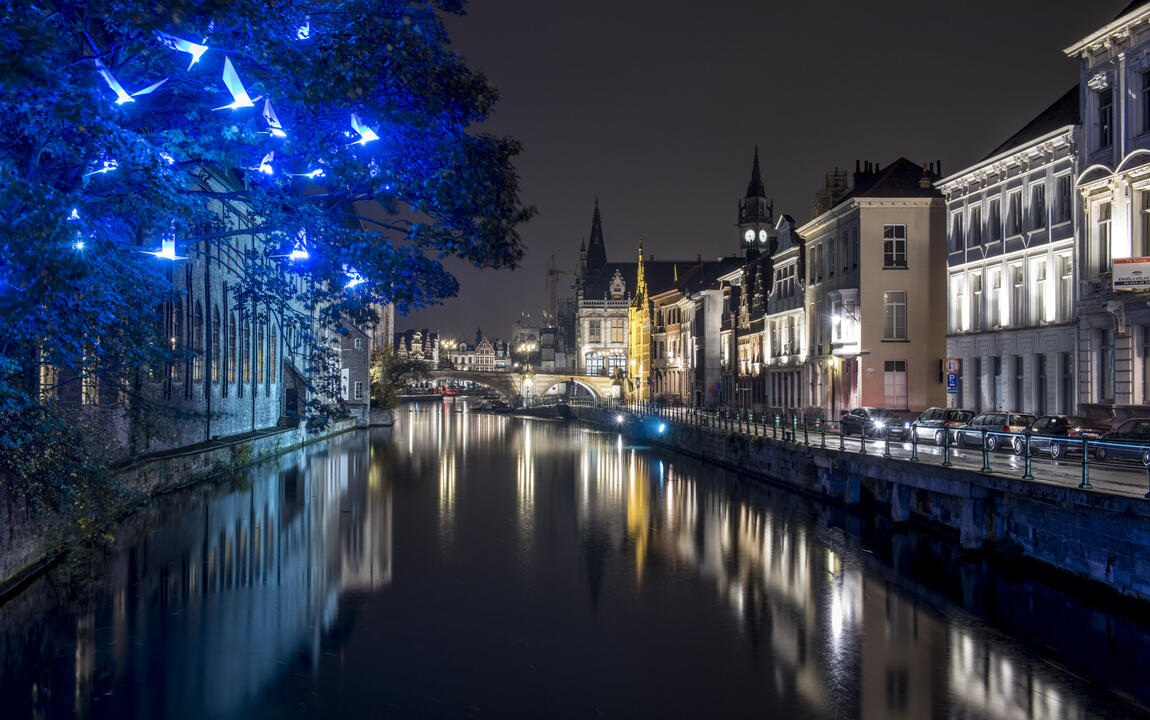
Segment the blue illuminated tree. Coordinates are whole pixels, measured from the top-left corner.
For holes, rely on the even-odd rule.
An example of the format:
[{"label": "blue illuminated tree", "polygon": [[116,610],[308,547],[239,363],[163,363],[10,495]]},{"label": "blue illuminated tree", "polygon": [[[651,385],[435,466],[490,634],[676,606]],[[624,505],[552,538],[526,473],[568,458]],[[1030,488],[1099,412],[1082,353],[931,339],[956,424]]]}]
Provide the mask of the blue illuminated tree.
[{"label": "blue illuminated tree", "polygon": [[[309,314],[327,328],[370,320],[373,305],[391,302],[400,313],[454,295],[458,284],[439,261],[454,256],[483,267],[513,267],[523,254],[516,227],[533,213],[519,200],[515,140],[476,132],[497,99],[493,87],[452,52],[440,15],[462,13],[464,0],[404,0],[277,2],[94,0],[33,5],[21,0],[0,0],[0,118],[0,383],[1,413],[42,407],[22,379],[42,365],[92,372],[113,380],[172,360],[174,351],[153,312],[172,293],[172,258],[207,254],[242,269],[242,281],[231,289],[237,299]],[[16,436],[4,425],[0,438]]]}]

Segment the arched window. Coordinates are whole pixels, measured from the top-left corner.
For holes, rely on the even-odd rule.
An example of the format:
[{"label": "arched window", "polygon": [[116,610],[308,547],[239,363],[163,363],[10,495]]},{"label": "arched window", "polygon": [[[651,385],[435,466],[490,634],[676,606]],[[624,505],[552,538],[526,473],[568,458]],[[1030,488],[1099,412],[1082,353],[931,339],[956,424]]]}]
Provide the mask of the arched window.
[{"label": "arched window", "polygon": [[264,383],[265,337],[265,326],[262,322],[257,324],[256,368],[256,383]]},{"label": "arched window", "polygon": [[227,373],[226,375],[228,384],[236,381],[236,366],[239,361],[239,356],[237,352],[237,335],[238,331],[235,313],[231,312],[229,317],[228,346],[228,350],[226,362]]},{"label": "arched window", "polygon": [[[173,318],[172,329],[172,334],[169,339],[170,349],[177,354],[181,353],[184,348],[184,326],[183,305],[182,298],[177,298],[172,305]],[[181,380],[184,361],[183,357],[177,357],[173,362],[172,373],[173,380],[177,381]]]},{"label": "arched window", "polygon": [[194,307],[191,347],[193,351],[192,364],[192,380],[200,383],[203,379],[203,355],[204,319],[201,301],[197,300]]},{"label": "arched window", "polygon": [[251,359],[250,361],[251,345],[251,334],[250,321],[244,318],[242,329],[241,338],[241,348],[239,357],[240,367],[240,377],[241,385],[250,381]]},{"label": "arched window", "polygon": [[269,351],[268,368],[268,377],[269,383],[275,383],[277,378],[277,355],[279,335],[276,325],[273,323],[270,327],[268,353]]},{"label": "arched window", "polygon": [[218,383],[220,379],[221,361],[221,325],[220,314],[218,305],[213,306],[212,328],[211,343],[210,349],[211,353],[211,382]]}]

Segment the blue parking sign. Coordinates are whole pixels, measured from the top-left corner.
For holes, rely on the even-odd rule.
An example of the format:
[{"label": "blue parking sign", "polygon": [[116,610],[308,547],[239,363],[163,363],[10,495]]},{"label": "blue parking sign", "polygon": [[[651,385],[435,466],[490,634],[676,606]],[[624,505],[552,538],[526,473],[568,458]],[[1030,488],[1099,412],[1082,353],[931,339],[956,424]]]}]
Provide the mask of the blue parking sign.
[{"label": "blue parking sign", "polygon": [[957,392],[958,386],[958,373],[947,373],[946,379],[946,383],[948,392]]}]

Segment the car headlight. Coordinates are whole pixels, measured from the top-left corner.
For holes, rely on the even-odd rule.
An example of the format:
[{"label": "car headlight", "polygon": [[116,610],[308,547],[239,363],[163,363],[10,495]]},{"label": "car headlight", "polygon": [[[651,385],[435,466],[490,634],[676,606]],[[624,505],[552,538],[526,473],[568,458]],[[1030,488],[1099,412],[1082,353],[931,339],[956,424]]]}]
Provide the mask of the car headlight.
[{"label": "car headlight", "polygon": [[911,426],[910,422],[904,422],[904,429],[909,429]]},{"label": "car headlight", "polygon": [[875,420],[873,424],[875,428],[882,429],[885,427],[885,422],[880,420]]}]

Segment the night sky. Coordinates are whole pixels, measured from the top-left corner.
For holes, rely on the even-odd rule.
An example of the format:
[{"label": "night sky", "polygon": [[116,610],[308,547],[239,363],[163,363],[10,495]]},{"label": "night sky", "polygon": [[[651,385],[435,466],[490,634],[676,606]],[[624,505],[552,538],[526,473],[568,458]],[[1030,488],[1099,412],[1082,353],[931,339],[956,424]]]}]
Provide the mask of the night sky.
[{"label": "night sky", "polygon": [[[397,328],[428,327],[471,339],[479,326],[485,335],[506,337],[522,311],[537,319],[547,303],[546,266],[553,253],[560,269],[576,270],[580,242],[588,235],[595,198],[599,198],[609,261],[634,259],[639,241],[659,259],[715,257],[736,251],[737,201],[745,194],[755,145],[760,149],[764,183],[778,213],[788,213],[800,223],[810,219],[815,190],[834,166],[853,172],[856,158],[885,165],[902,155],[916,162],[941,160],[944,177],[982,158],[1077,82],[1078,65],[1061,50],[1111,20],[1129,1],[974,0],[958,3],[889,0],[882,2],[775,2],[739,0],[649,2],[610,0],[472,0],[466,16],[447,21],[456,49],[500,90],[501,99],[482,131],[515,136],[525,144],[518,163],[523,200],[539,209],[537,217],[521,228],[527,255],[517,271],[478,271],[462,263],[449,265],[462,284],[457,299],[395,319]],[[560,294],[570,295],[571,275],[560,275]]]}]

